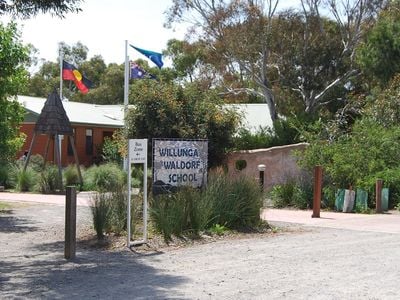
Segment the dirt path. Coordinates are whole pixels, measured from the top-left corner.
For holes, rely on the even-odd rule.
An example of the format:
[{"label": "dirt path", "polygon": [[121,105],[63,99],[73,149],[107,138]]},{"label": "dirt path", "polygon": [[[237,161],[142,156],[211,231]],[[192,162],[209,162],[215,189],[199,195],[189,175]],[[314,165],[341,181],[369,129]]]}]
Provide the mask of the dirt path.
[{"label": "dirt path", "polygon": [[[0,299],[7,299],[162,299],[371,299],[400,299],[400,234],[382,233],[302,226],[294,232],[248,239],[228,240],[163,252],[151,252],[143,254],[126,251],[107,251],[78,245],[76,261],[63,260],[63,233],[64,207],[44,204],[18,204],[12,211],[0,214]],[[90,213],[88,207],[78,207],[78,231],[85,235],[90,227]]]}]

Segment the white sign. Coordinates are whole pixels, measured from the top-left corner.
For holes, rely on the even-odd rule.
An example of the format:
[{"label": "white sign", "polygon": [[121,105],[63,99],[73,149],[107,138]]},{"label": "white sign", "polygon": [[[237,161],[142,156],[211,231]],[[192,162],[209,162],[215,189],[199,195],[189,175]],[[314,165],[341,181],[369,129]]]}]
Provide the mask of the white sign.
[{"label": "white sign", "polygon": [[153,139],[153,188],[158,187],[169,190],[169,187],[176,187],[184,185],[188,185],[194,187],[200,187],[206,184],[207,176],[208,140],[173,140]]},{"label": "white sign", "polygon": [[147,163],[147,139],[129,139],[129,158],[130,163]]}]

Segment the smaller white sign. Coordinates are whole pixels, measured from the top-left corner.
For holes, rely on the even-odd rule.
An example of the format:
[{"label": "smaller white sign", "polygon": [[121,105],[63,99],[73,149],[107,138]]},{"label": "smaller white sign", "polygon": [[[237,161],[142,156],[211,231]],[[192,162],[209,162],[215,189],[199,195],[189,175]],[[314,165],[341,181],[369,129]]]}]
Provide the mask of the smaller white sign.
[{"label": "smaller white sign", "polygon": [[129,153],[130,163],[146,163],[147,161],[147,139],[129,139]]}]

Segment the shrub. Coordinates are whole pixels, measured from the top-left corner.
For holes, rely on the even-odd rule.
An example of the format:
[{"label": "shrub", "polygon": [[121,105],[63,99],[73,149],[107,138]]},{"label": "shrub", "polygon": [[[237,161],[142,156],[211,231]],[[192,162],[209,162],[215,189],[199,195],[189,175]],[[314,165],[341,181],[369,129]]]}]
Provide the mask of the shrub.
[{"label": "shrub", "polygon": [[43,169],[44,164],[44,160],[42,156],[39,154],[34,154],[36,155],[31,155],[29,163],[29,167],[30,166],[38,173],[40,173]]},{"label": "shrub", "polygon": [[38,184],[38,188],[41,193],[53,193],[61,189],[59,181],[59,178],[58,167],[54,165],[49,165],[45,167],[45,168],[40,174]]},{"label": "shrub", "polygon": [[90,189],[95,190],[101,192],[110,191],[114,191],[122,188],[126,178],[125,174],[121,168],[116,165],[111,163],[107,163],[99,166],[94,166],[90,167],[85,173],[84,177],[85,189]]},{"label": "shrub", "polygon": [[114,163],[118,165],[122,165],[122,157],[119,151],[120,149],[120,143],[118,139],[105,138],[104,142],[101,148],[101,156],[103,161],[109,163]]},{"label": "shrub", "polygon": [[291,206],[301,209],[312,208],[313,190],[312,185],[310,181],[306,180],[306,177],[300,177],[297,181],[293,178],[289,178],[286,183],[277,185],[274,186],[269,193],[269,195],[272,200],[274,206],[279,208]]},{"label": "shrub", "polygon": [[17,167],[16,166],[12,172],[12,176],[13,178],[11,181],[15,184],[14,186],[16,190],[23,192],[32,191],[37,181],[37,174],[33,169],[29,167],[25,171],[21,168]]},{"label": "shrub", "polygon": [[248,227],[258,226],[260,222],[260,210],[262,206],[262,193],[258,184],[255,180],[243,176],[233,179],[221,174],[214,174],[210,176],[209,185],[205,191],[204,196],[209,202],[213,204],[213,209],[211,219],[213,223],[209,225],[222,224],[231,229],[242,229]]},{"label": "shrub", "polygon": [[92,204],[91,209],[93,219],[93,223],[98,239],[102,239],[105,233],[110,230],[109,224],[110,206],[110,202],[107,194],[101,193],[97,193],[92,200]]},{"label": "shrub", "polygon": [[208,219],[204,220],[204,214],[199,211],[201,199],[201,195],[200,191],[190,188],[184,187],[176,193],[164,194],[159,195],[153,198],[151,204],[151,215],[155,225],[156,230],[162,233],[165,241],[171,240],[171,235],[180,236],[187,234],[198,235],[199,231],[204,229],[207,223]]},{"label": "shrub", "polygon": [[[103,238],[105,233],[113,232],[118,235],[122,234],[127,228],[127,193],[122,189],[111,192],[104,192],[96,193],[92,200],[92,210],[93,224],[98,238]],[[137,219],[135,218],[136,208],[135,203],[131,207],[131,228],[135,226],[135,222]]]},{"label": "shrub", "polygon": [[[110,208],[109,217],[109,222],[111,230],[116,234],[120,235],[123,231],[127,229],[127,192],[122,189],[118,189],[108,194],[109,203]],[[134,216],[135,207],[133,204],[131,207],[131,216]],[[135,220],[132,218],[131,226]]]},{"label": "shrub", "polygon": [[7,187],[8,186],[9,178],[10,166],[9,164],[4,162],[0,162],[0,185]]},{"label": "shrub", "polygon": [[76,165],[68,165],[64,170],[63,175],[65,186],[76,185],[80,184],[79,174]]},{"label": "shrub", "polygon": [[260,225],[260,210],[262,206],[262,193],[258,184],[255,180],[249,178],[243,177],[236,179],[230,179],[221,172],[210,175],[208,186],[202,190],[198,190],[189,188],[181,188],[177,193],[171,194],[164,194],[153,198],[151,202],[151,216],[157,230],[162,233],[166,241],[170,240],[172,235],[179,236],[186,234],[198,235],[199,232],[208,229],[214,228],[218,225],[228,229],[243,229]]}]

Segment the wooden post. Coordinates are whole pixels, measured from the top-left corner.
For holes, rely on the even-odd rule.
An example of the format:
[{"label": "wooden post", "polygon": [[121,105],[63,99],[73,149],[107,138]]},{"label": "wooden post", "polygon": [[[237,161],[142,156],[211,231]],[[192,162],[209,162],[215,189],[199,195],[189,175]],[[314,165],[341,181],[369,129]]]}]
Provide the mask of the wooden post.
[{"label": "wooden post", "polygon": [[382,213],[382,192],[383,180],[379,179],[377,179],[376,182],[376,213]]},{"label": "wooden post", "polygon": [[67,259],[75,259],[76,239],[76,206],[77,202],[76,193],[76,188],[73,186],[67,186],[66,189],[65,224],[65,242],[64,257]]},{"label": "wooden post", "polygon": [[314,169],[314,186],[313,207],[313,211],[312,218],[320,218],[320,208],[321,204],[322,188],[322,167],[320,166],[315,166]]}]

